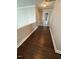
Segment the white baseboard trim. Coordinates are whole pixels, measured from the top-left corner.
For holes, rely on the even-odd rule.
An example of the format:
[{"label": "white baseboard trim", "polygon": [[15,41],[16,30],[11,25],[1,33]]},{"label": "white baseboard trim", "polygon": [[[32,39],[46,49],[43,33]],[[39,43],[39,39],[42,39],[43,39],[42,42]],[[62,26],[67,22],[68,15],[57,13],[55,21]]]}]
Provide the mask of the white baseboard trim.
[{"label": "white baseboard trim", "polygon": [[59,50],[54,51],[59,54],[61,54],[61,51]]},{"label": "white baseboard trim", "polygon": [[38,27],[37,25],[32,32],[20,42],[17,46],[18,49],[22,44],[23,42],[27,40],[27,39]]},{"label": "white baseboard trim", "polygon": [[51,29],[49,28],[51,34],[52,40],[54,47],[55,53],[61,54],[61,51],[59,49],[58,51],[55,43],[53,34]]}]

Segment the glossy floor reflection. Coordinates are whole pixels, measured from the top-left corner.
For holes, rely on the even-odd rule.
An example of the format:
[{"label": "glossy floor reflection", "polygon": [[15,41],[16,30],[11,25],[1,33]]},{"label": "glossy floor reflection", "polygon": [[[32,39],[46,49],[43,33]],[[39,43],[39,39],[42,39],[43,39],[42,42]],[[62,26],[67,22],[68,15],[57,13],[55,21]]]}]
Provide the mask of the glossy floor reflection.
[{"label": "glossy floor reflection", "polygon": [[17,59],[61,59],[61,55],[60,54],[56,54],[54,50],[54,49],[51,36],[50,34],[49,27],[44,26],[43,28],[43,26],[39,26],[37,30],[23,43],[17,50]]}]

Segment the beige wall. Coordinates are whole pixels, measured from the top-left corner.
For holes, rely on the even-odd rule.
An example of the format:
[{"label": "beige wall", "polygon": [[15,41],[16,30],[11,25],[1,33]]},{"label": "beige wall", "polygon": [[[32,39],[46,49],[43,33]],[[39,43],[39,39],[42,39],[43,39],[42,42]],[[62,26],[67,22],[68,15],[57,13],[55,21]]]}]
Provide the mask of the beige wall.
[{"label": "beige wall", "polygon": [[26,37],[33,31],[36,26],[36,23],[32,23],[32,24],[25,26],[21,28],[17,29],[17,44],[18,46],[21,42],[22,41],[26,38],[24,37]]},{"label": "beige wall", "polygon": [[54,9],[53,8],[52,12],[49,22],[49,26],[52,31],[54,38],[55,43],[57,50],[61,51],[61,17],[60,8],[61,10],[60,0],[56,0],[56,3]]},{"label": "beige wall", "polygon": [[42,9],[41,9],[36,6],[36,21],[38,25],[42,25]]}]

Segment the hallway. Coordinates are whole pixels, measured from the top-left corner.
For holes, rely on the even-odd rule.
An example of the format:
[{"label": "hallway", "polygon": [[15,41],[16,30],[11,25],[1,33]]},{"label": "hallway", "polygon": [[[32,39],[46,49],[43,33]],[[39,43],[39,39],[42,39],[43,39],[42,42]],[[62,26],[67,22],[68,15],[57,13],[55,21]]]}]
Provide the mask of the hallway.
[{"label": "hallway", "polygon": [[50,34],[49,27],[45,26],[39,26],[35,32],[21,45],[17,50],[17,57],[18,55],[17,59],[61,59],[61,55],[60,54],[56,54],[54,50],[54,49],[51,36]]}]

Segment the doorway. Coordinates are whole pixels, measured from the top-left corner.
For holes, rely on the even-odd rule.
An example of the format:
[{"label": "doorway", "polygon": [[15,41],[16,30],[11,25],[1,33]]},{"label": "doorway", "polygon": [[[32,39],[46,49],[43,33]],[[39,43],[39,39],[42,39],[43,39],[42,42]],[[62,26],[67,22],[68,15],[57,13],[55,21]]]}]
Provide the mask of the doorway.
[{"label": "doorway", "polygon": [[43,18],[43,26],[48,26],[48,13],[44,13]]}]

